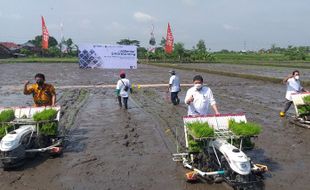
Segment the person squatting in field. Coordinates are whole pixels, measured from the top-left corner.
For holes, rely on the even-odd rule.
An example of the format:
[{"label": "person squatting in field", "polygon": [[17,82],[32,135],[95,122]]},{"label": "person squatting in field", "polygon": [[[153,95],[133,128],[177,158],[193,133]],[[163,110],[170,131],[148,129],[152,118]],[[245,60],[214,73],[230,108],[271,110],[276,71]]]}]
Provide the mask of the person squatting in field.
[{"label": "person squatting in field", "polygon": [[168,93],[170,90],[171,96],[171,101],[173,104],[174,105],[178,105],[180,102],[180,98],[179,100],[178,93],[181,91],[180,86],[180,80],[178,76],[176,75],[175,71],[171,70],[173,71],[169,71],[169,72],[171,75],[169,82]]},{"label": "person squatting in field", "polygon": [[281,116],[285,116],[286,113],[289,109],[292,103],[293,103],[291,95],[295,93],[308,92],[308,91],[301,86],[300,79],[300,72],[297,70],[295,70],[287,77],[283,79],[283,83],[286,84],[287,88],[286,93],[285,99],[286,97],[285,104],[283,111],[281,112],[280,113]]},{"label": "person squatting in field", "polygon": [[128,102],[129,92],[132,93],[132,90],[130,82],[126,77],[125,71],[124,73],[123,70],[120,74],[120,78],[117,83],[116,88],[116,93],[118,100],[120,108],[122,108],[122,99],[123,101],[123,102],[125,109],[128,109]]},{"label": "person squatting in field", "polygon": [[210,88],[204,85],[203,84],[203,80],[202,76],[198,75],[196,75],[193,79],[194,86],[189,89],[188,90],[186,94],[185,101],[185,102],[188,106],[188,115],[190,116],[201,115],[205,115],[209,113],[209,106],[210,104],[212,108],[215,113],[216,114],[220,114],[217,107],[216,102],[213,96],[213,94]]},{"label": "person squatting in field", "polygon": [[50,84],[45,83],[45,78],[44,74],[39,73],[35,75],[35,79],[36,83],[34,84],[30,84],[29,80],[25,82],[24,89],[24,93],[25,95],[29,95],[32,94],[34,102],[34,106],[36,107],[47,106],[55,106],[56,100],[56,94],[54,86]]}]

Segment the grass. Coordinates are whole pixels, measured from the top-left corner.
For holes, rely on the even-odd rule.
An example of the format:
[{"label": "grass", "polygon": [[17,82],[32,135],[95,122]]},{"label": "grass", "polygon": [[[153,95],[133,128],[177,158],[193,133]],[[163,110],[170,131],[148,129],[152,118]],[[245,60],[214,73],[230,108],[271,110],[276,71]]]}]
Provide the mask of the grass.
[{"label": "grass", "polygon": [[54,58],[36,57],[28,57],[26,58],[14,58],[4,59],[0,59],[0,63],[76,63],[78,62],[78,58],[76,57],[70,57],[58,58]]},{"label": "grass", "polygon": [[284,55],[285,54],[269,53],[261,53],[263,54],[255,53],[245,53],[247,54],[241,53],[214,53],[214,55],[216,59],[216,61],[221,62],[232,62],[230,61],[239,62],[250,62],[248,61],[257,62],[259,61],[268,62],[309,62],[310,60],[310,56],[308,55],[306,55],[306,60],[290,60],[289,57]]},{"label": "grass", "polygon": [[234,133],[239,136],[253,136],[258,135],[261,131],[261,126],[255,123],[249,122],[241,122],[239,123],[233,120],[230,120],[229,123],[229,129]]},{"label": "grass", "polygon": [[310,104],[310,95],[306,96],[305,97],[304,95],[303,100],[305,104]]},{"label": "grass", "polygon": [[198,122],[195,122],[191,123],[187,123],[186,125],[187,127],[192,133],[196,138],[205,138],[214,136],[214,129],[209,126],[208,123],[204,122],[206,123]]},{"label": "grass", "polygon": [[1,112],[0,115],[0,122],[9,122],[15,119],[15,117],[14,110],[5,110]]},{"label": "grass", "polygon": [[41,112],[35,113],[33,116],[34,121],[50,121],[55,119],[57,115],[58,111],[57,111],[53,109],[47,109]]}]

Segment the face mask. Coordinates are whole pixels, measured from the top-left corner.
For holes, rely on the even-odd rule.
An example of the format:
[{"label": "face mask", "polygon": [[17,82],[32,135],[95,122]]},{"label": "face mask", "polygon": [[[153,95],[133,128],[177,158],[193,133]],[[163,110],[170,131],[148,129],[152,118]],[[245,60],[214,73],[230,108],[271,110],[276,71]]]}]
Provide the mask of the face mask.
[{"label": "face mask", "polygon": [[202,86],[202,84],[194,84],[194,86],[198,91],[201,90]]},{"label": "face mask", "polygon": [[44,84],[44,80],[43,79],[39,79],[35,82],[40,86],[42,86]]},{"label": "face mask", "polygon": [[299,76],[297,75],[298,76],[294,76],[295,80],[299,80]]}]

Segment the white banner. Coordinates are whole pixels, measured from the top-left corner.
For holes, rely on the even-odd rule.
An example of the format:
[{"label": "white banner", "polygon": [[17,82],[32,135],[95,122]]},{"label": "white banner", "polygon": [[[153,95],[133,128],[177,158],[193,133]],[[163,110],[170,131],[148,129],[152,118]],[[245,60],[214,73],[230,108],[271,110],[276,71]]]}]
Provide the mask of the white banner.
[{"label": "white banner", "polygon": [[88,44],[86,45],[79,45],[79,62],[80,68],[93,68],[114,69],[137,69],[137,46],[121,45],[115,45],[93,44]]}]

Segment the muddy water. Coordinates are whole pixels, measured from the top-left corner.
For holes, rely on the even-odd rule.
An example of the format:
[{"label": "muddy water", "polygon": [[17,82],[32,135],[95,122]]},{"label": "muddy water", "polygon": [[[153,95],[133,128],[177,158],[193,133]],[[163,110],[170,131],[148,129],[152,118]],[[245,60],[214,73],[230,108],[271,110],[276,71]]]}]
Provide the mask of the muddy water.
[{"label": "muddy water", "polygon": [[[290,74],[296,69],[292,68],[278,67],[266,66],[248,65],[228,64],[222,64],[216,63],[218,64],[181,64],[181,65],[198,68],[214,69],[215,70],[229,72],[235,73],[250,74],[254,75],[271,77],[280,78],[280,79],[284,78]],[[310,69],[298,69],[296,70],[300,70],[302,79],[308,81],[310,81],[310,75],[307,73],[310,73]]]},{"label": "muddy water", "polygon": [[[1,171],[0,186],[5,189],[50,189],[50,187],[57,189],[220,189],[230,189],[225,185],[189,184],[185,182],[183,176],[185,171],[181,165],[172,162],[171,153],[177,152],[177,146],[182,152],[182,116],[186,114],[186,107],[183,102],[178,106],[172,106],[166,99],[166,88],[149,89],[150,88],[136,90],[129,100],[129,110],[127,111],[118,108],[112,89],[78,90],[57,90],[59,103],[65,110],[61,121],[67,130],[69,135],[67,148],[63,157],[51,159],[43,156],[39,156],[17,171]],[[249,153],[255,162],[267,164],[271,170],[265,181],[267,189],[309,189],[307,174],[310,168],[310,153],[309,130],[289,125],[286,120],[278,118],[278,112],[283,106],[283,100],[285,91],[284,86],[264,82],[206,74],[202,74],[205,81],[212,89],[222,113],[246,112],[248,120],[262,123],[264,131],[256,141],[256,149]],[[48,81],[56,84],[56,86],[86,84],[109,84],[117,82],[118,70],[79,70],[75,64],[0,64],[0,106],[31,105],[31,97],[22,95],[22,92],[6,90],[8,86],[21,86],[22,81],[31,79],[36,72],[44,72]],[[134,71],[128,71],[128,76],[135,84],[148,83],[162,83],[168,80],[168,69],[149,66],[139,65],[139,69]],[[198,72],[186,71],[177,71],[184,83],[191,82],[192,77]],[[186,91],[185,87],[180,94],[182,101]]]}]

